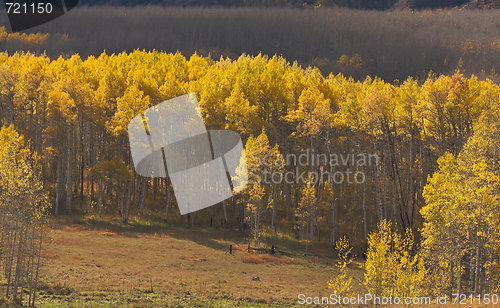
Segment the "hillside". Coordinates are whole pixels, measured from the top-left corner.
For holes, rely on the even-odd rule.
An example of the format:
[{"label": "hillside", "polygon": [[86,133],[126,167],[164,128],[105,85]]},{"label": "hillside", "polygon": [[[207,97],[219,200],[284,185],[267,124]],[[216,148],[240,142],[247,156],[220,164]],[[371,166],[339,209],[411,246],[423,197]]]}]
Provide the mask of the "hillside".
[{"label": "hillside", "polygon": [[215,6],[230,7],[293,7],[297,8],[314,7],[344,7],[354,9],[376,10],[409,9],[428,9],[449,8],[464,7],[474,9],[490,9],[500,7],[500,1],[496,0],[396,0],[82,0],[79,5],[85,5],[89,6],[98,5],[126,6],[149,5],[176,6],[186,7],[195,6],[211,7]]},{"label": "hillside", "polygon": [[466,75],[474,74],[483,78],[494,78],[500,66],[500,47],[497,30],[500,26],[500,12],[496,10],[472,10],[428,11],[412,12],[408,10],[386,11],[368,11],[339,8],[309,9],[277,8],[252,8],[248,7],[230,8],[169,7],[155,6],[117,7],[85,6],[72,10],[69,14],[30,30],[31,34],[7,34],[10,29],[6,15],[0,15],[0,25],[7,27],[0,31],[0,50],[12,53],[22,50],[46,55],[53,59],[78,53],[83,59],[92,56],[97,57],[104,52],[111,54],[144,49],[148,51],[156,50],[174,53],[178,51],[187,56],[196,53],[217,60],[222,56],[236,60],[242,53],[255,56],[262,54],[282,56],[292,63],[296,61],[305,68],[310,65],[320,68],[324,75],[341,73],[359,80],[377,76],[387,81],[404,80],[409,76],[424,80],[431,71],[437,74],[453,74],[457,68]]}]

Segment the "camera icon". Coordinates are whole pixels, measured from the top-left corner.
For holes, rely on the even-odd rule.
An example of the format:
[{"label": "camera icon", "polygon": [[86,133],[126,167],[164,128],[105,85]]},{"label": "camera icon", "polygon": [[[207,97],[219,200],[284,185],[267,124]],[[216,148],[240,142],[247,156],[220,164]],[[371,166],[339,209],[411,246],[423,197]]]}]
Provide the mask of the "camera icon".
[{"label": "camera icon", "polygon": [[194,92],[164,102],[149,108],[145,112],[134,117],[129,124],[128,129],[130,147],[135,170],[140,175],[146,177],[170,177],[181,215],[191,213],[216,204],[225,200],[242,190],[248,181],[248,177],[243,145],[240,135],[236,132],[225,130],[211,130],[207,131]]}]

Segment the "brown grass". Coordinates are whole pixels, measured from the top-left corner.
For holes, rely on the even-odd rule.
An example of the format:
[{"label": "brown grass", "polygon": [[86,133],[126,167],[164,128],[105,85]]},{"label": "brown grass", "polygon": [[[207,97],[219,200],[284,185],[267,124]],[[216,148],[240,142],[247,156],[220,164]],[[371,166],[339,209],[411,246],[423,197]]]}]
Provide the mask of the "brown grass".
[{"label": "brown grass", "polygon": [[[229,232],[174,229],[151,230],[147,232],[134,232],[121,229],[70,226],[48,229],[50,239],[44,247],[42,262],[40,285],[51,290],[55,288],[68,288],[72,290],[71,295],[63,295],[68,292],[50,291],[54,294],[61,294],[68,303],[94,296],[101,293],[118,298],[123,298],[132,294],[143,294],[152,290],[165,300],[170,300],[168,306],[182,304],[188,293],[192,305],[196,299],[201,307],[215,307],[212,302],[218,300],[230,300],[242,306],[249,302],[258,303],[264,307],[278,305],[289,307],[297,303],[297,294],[330,294],[327,283],[338,269],[326,263],[332,261],[327,258],[319,258],[314,265],[303,257],[294,260],[277,255],[249,255],[247,251],[248,245]],[[354,277],[362,277],[361,269],[351,268]],[[251,278],[255,276],[260,277],[260,283],[256,284]],[[233,254],[229,254],[229,244],[233,245]]]},{"label": "brown grass", "polygon": [[68,245],[74,246],[85,247],[92,246],[92,242],[87,240],[82,240],[74,238],[68,237],[63,237],[59,238],[53,238],[52,241],[56,243],[57,245],[66,246],[70,246]]},{"label": "brown grass", "polygon": [[[244,245],[233,245],[233,250],[236,251],[247,252],[248,250],[248,245],[242,244]],[[255,247],[251,247],[251,249],[253,248]]]},{"label": "brown grass", "polygon": [[[174,229],[151,230],[147,232],[130,231],[131,226],[125,226],[120,229],[92,227],[73,227],[53,227],[48,230],[50,240],[44,246],[39,284],[41,292],[39,299],[44,307],[175,307],[243,307],[305,307],[297,304],[299,293],[314,297],[328,296],[332,293],[326,283],[337,274],[336,260],[326,257],[299,257],[289,258],[279,255],[247,254],[248,244],[239,241],[229,232]],[[348,266],[349,276],[353,278],[354,293],[364,294],[366,290],[362,287],[363,271],[361,262],[353,262]],[[325,253],[333,254],[324,247],[313,247]],[[233,254],[229,254],[229,244],[233,245]],[[259,282],[254,281],[251,277],[259,277]],[[460,307],[460,305],[446,305],[446,307]],[[424,307],[415,304],[414,308]],[[436,308],[445,306],[431,305]],[[324,308],[329,306],[319,305]]]},{"label": "brown grass", "polygon": [[267,262],[263,259],[258,257],[253,256],[250,256],[242,258],[242,262],[245,263],[258,264]]},{"label": "brown grass", "polygon": [[86,232],[109,236],[121,236],[116,233],[108,231],[102,231],[95,230],[91,231],[86,231]]},{"label": "brown grass", "polygon": [[291,264],[306,265],[307,263],[308,262],[299,261],[291,260],[293,259],[275,257],[275,256],[264,255],[264,256],[259,257],[255,256],[251,256],[243,257],[242,260],[243,263],[259,264],[263,263],[284,264]]},{"label": "brown grass", "polygon": [[66,227],[63,227],[63,230],[66,232],[77,232],[85,230],[87,230],[89,229],[84,226],[73,226],[69,227],[70,226]]},{"label": "brown grass", "polygon": [[192,256],[194,257],[181,257],[182,260],[197,261],[201,262],[205,261],[209,261],[208,260],[207,258],[198,257]]},{"label": "brown grass", "polygon": [[55,253],[43,253],[42,255],[41,253],[41,258],[45,260],[50,260],[59,258],[59,256]]}]

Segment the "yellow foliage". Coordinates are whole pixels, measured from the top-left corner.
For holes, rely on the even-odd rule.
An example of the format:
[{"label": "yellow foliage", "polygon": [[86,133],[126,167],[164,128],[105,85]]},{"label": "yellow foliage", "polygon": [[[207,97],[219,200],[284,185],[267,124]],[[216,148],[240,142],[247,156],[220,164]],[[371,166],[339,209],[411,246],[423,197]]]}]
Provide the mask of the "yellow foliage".
[{"label": "yellow foliage", "polygon": [[428,291],[426,288],[426,271],[421,253],[414,252],[415,246],[413,235],[408,229],[403,236],[396,231],[392,231],[392,223],[386,220],[384,220],[379,223],[377,231],[370,233],[368,240],[367,260],[365,266],[365,284],[369,292],[381,296],[390,296],[403,298],[408,297],[412,297],[425,295]]},{"label": "yellow foliage", "polygon": [[350,254],[353,248],[350,245],[348,240],[344,237],[336,241],[336,247],[335,249],[339,251],[338,255],[340,260],[336,265],[340,272],[335,278],[328,281],[328,287],[333,290],[334,294],[339,295],[343,297],[351,297],[353,294],[351,290],[352,288],[352,277],[349,276],[347,272],[348,268],[348,264],[353,260]]}]

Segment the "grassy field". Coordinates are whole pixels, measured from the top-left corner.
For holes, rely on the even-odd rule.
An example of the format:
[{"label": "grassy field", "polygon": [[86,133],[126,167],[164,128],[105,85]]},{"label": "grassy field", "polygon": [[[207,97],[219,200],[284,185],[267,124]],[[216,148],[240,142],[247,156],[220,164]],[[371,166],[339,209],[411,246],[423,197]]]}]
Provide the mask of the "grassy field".
[{"label": "grassy field", "polygon": [[[316,243],[308,248],[312,255],[304,256],[304,243],[282,236],[274,240],[279,252],[273,255],[253,251],[248,253],[248,240],[240,233],[230,230],[171,228],[160,225],[131,224],[127,225],[93,220],[63,220],[52,221],[46,233],[47,240],[43,249],[41,273],[37,302],[39,307],[234,307],[338,307],[330,305],[298,305],[298,294],[304,294],[311,297],[329,296],[332,292],[327,286],[327,281],[337,275],[338,269],[334,266],[339,259],[331,257],[335,253],[326,242],[318,247]],[[354,285],[353,294],[364,294],[366,290],[362,287],[363,275],[363,263],[356,260],[349,265],[349,274]],[[471,305],[437,305],[432,307],[468,307]],[[233,253],[229,255],[229,245],[233,245]],[[470,307],[484,307],[484,305],[473,305]],[[429,306],[411,305],[416,308]],[[388,305],[384,307],[401,307]]]},{"label": "grassy field", "polygon": [[[44,307],[123,307],[220,307],[290,307],[297,303],[297,296],[302,293],[311,296],[328,296],[331,292],[327,287],[327,281],[337,273],[336,260],[326,256],[334,253],[331,248],[313,246],[309,251],[317,256],[303,256],[304,248],[301,243],[285,238],[280,238],[275,242],[279,250],[289,252],[271,254],[248,253],[247,240],[235,231],[225,230],[184,229],[180,228],[171,229],[163,226],[126,225],[91,221],[66,221],[51,222],[47,231],[48,243],[44,246],[41,273],[39,303]],[[359,263],[355,262],[349,266],[356,283],[364,277]],[[233,254],[229,254],[229,245],[233,245]],[[255,275],[260,281],[252,280]]]}]

